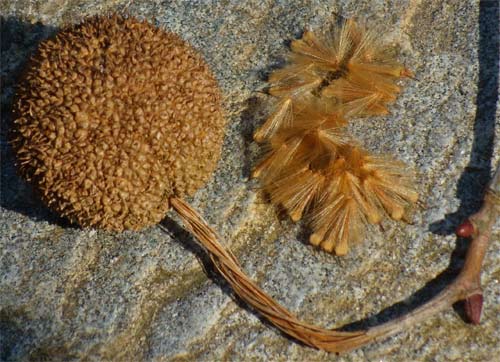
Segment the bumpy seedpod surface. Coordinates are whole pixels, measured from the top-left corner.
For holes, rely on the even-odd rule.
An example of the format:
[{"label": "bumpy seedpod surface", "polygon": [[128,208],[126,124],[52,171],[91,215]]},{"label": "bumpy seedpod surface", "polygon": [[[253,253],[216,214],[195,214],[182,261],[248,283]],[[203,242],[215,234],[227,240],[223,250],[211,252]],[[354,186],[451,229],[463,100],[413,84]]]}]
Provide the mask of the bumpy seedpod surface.
[{"label": "bumpy seedpod surface", "polygon": [[53,38],[42,43],[25,70],[14,105],[15,121],[13,145],[22,175],[34,184],[45,203],[62,215],[83,226],[94,226],[112,230],[137,229],[160,222],[169,208],[169,197],[190,196],[206,182],[215,168],[219,157],[224,134],[224,118],[222,113],[218,86],[207,65],[196,51],[177,36],[135,19],[113,16],[91,18],[80,24],[64,28]]}]

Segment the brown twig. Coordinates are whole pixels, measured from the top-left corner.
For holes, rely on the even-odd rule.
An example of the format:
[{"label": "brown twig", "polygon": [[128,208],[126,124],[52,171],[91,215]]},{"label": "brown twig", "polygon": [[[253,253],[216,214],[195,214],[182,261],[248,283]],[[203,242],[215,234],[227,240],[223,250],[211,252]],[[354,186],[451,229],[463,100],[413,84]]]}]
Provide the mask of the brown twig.
[{"label": "brown twig", "polygon": [[209,254],[218,271],[225,277],[239,297],[254,308],[285,333],[310,346],[332,352],[345,352],[382,338],[392,335],[426,319],[441,311],[446,309],[458,301],[465,300],[465,312],[473,324],[479,324],[483,301],[480,277],[483,260],[490,240],[491,230],[500,213],[500,161],[494,176],[486,192],[482,208],[457,228],[457,235],[464,237],[473,237],[467,253],[464,265],[458,277],[446,288],[430,301],[401,317],[369,329],[352,332],[325,329],[302,322],[263,291],[243,272],[235,256],[218,242],[217,234],[202,218],[202,217],[183,200],[176,198],[171,198],[171,204],[180,216],[188,229],[196,236],[203,247]]}]

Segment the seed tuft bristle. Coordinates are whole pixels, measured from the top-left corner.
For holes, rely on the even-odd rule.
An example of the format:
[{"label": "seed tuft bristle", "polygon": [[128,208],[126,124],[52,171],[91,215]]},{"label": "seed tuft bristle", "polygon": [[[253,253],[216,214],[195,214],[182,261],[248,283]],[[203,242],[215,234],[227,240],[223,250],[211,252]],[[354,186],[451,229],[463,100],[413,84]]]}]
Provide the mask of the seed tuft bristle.
[{"label": "seed tuft bristle", "polygon": [[363,239],[368,224],[379,224],[385,216],[398,220],[406,220],[406,210],[419,199],[414,187],[411,172],[401,163],[390,158],[370,155],[345,133],[346,120],[363,116],[384,115],[388,113],[387,105],[395,101],[401,90],[397,83],[400,78],[414,76],[411,72],[387,54],[386,47],[378,41],[375,32],[368,31],[349,19],[333,32],[333,40],[326,41],[307,30],[301,39],[292,41],[288,65],[272,73],[269,78],[271,85],[269,93],[278,98],[277,107],[264,124],[255,134],[255,141],[269,145],[270,150],[254,170],[253,176],[260,178],[263,189],[270,195],[271,202],[284,206],[293,221],[298,221],[306,215],[313,232],[310,237],[311,244],[338,255],[345,255],[352,243]]}]

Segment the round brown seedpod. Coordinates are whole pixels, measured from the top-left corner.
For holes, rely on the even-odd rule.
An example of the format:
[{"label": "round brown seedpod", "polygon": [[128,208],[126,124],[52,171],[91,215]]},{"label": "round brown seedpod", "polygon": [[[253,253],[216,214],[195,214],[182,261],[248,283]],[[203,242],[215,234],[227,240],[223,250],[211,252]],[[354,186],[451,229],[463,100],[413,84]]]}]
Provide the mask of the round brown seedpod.
[{"label": "round brown seedpod", "polygon": [[79,24],[62,29],[55,37],[42,43],[26,68],[18,89],[14,105],[15,123],[12,142],[21,174],[35,185],[45,203],[60,214],[83,226],[94,226],[112,230],[137,229],[160,222],[169,208],[169,197],[190,196],[205,183],[215,168],[219,157],[224,134],[224,119],[221,108],[221,97],[216,81],[200,55],[177,35],[163,31],[145,22],[114,15],[110,17],[94,17]]}]

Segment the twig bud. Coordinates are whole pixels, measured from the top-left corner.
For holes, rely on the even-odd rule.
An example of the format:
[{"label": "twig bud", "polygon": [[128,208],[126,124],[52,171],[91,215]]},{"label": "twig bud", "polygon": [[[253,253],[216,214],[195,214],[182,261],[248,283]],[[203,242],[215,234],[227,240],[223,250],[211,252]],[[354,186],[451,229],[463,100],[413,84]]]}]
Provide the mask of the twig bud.
[{"label": "twig bud", "polygon": [[483,301],[483,297],[482,294],[475,294],[470,296],[465,299],[465,312],[470,322],[475,325],[479,325],[481,317]]},{"label": "twig bud", "polygon": [[472,236],[472,235],[474,232],[474,225],[469,221],[471,220],[467,219],[461,224],[457,227],[456,231],[456,235],[460,237],[464,237],[464,238]]}]

